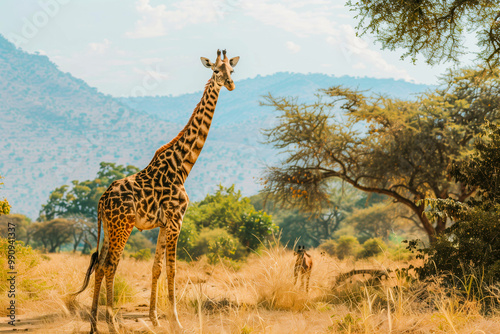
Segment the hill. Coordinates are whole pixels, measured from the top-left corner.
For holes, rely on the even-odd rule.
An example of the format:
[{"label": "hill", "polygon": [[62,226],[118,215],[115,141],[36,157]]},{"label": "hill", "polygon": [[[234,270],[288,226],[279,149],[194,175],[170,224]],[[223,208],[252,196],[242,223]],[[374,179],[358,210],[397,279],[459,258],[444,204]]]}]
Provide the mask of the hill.
[{"label": "hill", "polygon": [[[199,83],[200,92],[173,97],[116,98],[103,94],[70,74],[61,72],[45,55],[29,54],[17,48],[0,35],[0,131],[2,138],[0,145],[0,175],[5,177],[1,195],[8,198],[13,207],[12,212],[19,212],[36,219],[42,204],[46,202],[50,191],[63,184],[68,184],[73,180],[83,180],[95,177],[100,161],[106,161],[133,165],[143,168],[148,164],[156,149],[175,136],[183,127],[200,98],[204,82]],[[319,74],[278,73],[273,75],[237,81],[234,92],[222,90],[208,141],[186,184],[191,200],[199,200],[221,183],[226,186],[234,183],[246,195],[255,194],[259,188],[255,181],[260,175],[263,166],[277,160],[272,149],[262,144],[261,128],[272,127],[276,114],[269,108],[259,106],[262,96],[270,92],[276,96],[300,96],[303,101],[312,100],[317,89],[340,84],[367,89],[397,97],[406,98],[430,87],[395,80],[345,77],[340,78]]]}]

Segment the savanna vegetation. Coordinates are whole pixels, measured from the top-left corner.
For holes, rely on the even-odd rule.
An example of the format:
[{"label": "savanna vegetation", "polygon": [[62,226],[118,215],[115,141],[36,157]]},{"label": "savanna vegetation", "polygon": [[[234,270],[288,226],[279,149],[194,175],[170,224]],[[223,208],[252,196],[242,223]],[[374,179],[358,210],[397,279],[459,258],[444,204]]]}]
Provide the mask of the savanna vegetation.
[{"label": "savanna vegetation", "polygon": [[[282,163],[268,168],[261,180],[264,189],[257,195],[245,198],[235,186],[220,187],[201,201],[190,203],[179,240],[177,285],[180,320],[189,331],[213,333],[497,333],[500,326],[499,306],[500,302],[500,74],[498,68],[500,15],[495,1],[428,1],[348,1],[348,5],[360,14],[359,33],[373,33],[386,48],[405,48],[403,57],[423,55],[428,63],[457,60],[462,51],[464,32],[476,32],[480,67],[449,70],[435,90],[404,100],[339,86],[322,89],[315,103],[301,103],[299,99],[267,95],[261,103],[276,108],[278,123],[264,132],[269,144],[282,154]],[[91,288],[73,302],[66,297],[80,285],[89,260],[87,256],[97,243],[96,218],[97,201],[112,181],[137,172],[139,168],[103,162],[94,180],[78,181],[54,189],[35,222],[22,215],[10,214],[7,200],[0,202],[0,230],[4,235],[8,221],[17,226],[16,252],[20,282],[16,289],[19,314],[26,317],[43,316],[25,325],[27,329],[49,332],[78,332],[89,329],[85,310],[91,302]],[[115,280],[115,303],[124,333],[155,331],[146,319],[154,248],[158,231],[132,232]],[[309,294],[292,282],[295,244],[306,245],[314,261]],[[1,315],[7,309],[5,260],[9,241],[0,238],[0,295]],[[168,309],[164,275],[160,285],[159,311],[164,314]],[[164,330],[169,330],[166,320],[161,321]]]}]

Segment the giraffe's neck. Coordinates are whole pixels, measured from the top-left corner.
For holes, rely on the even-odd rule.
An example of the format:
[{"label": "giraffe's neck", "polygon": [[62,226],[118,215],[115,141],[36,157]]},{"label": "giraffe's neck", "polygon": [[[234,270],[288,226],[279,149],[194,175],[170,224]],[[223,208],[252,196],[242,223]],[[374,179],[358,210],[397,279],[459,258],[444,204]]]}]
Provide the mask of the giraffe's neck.
[{"label": "giraffe's neck", "polygon": [[[221,87],[217,84],[213,76],[207,83],[202,98],[194,110],[188,122],[182,131],[169,143],[160,148],[156,153],[153,162],[157,158],[161,160],[167,169],[174,169],[177,175],[178,180],[184,183],[199,155],[205,143],[210,127]],[[165,152],[172,150],[172,154]]]}]

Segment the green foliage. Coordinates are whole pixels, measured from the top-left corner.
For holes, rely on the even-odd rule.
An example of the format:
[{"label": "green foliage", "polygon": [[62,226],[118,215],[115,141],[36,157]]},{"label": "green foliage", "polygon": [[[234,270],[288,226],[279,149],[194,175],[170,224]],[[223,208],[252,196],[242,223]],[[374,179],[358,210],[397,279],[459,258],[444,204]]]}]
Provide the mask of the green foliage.
[{"label": "green foliage", "polygon": [[419,269],[419,274],[423,277],[428,277],[437,274],[444,274],[448,279],[448,283],[453,283],[455,275],[460,277],[465,274],[479,273],[487,283],[500,282],[500,273],[497,268],[500,263],[500,241],[498,237],[498,231],[500,231],[500,205],[496,205],[487,211],[485,211],[480,208],[473,208],[461,216],[462,220],[456,223],[446,230],[445,234],[438,238],[436,242],[424,251],[428,258],[423,267]]},{"label": "green foliage", "polygon": [[359,242],[355,237],[351,236],[342,236],[337,240],[336,245],[336,256],[341,260],[347,257],[354,256],[359,252],[360,246]]},{"label": "green foliage", "polygon": [[370,1],[348,1],[347,5],[358,12],[360,20],[357,30],[363,33],[375,34],[377,41],[381,42],[383,47],[393,50],[401,48],[408,50],[403,54],[402,58],[410,56],[415,61],[418,54],[423,54],[429,64],[435,64],[439,62],[451,60],[458,62],[459,56],[463,54],[466,48],[464,43],[466,35],[476,34],[477,44],[480,48],[479,59],[488,63],[491,68],[499,65],[499,58],[500,28],[498,24],[498,2],[486,0],[479,1],[473,0],[454,1],[422,0],[391,1],[373,0]]},{"label": "green foliage", "polygon": [[101,162],[97,176],[94,180],[78,181],[72,181],[72,187],[65,185],[59,187],[52,191],[46,204],[42,206],[39,220],[50,220],[59,217],[66,217],[70,215],[82,215],[93,221],[97,221],[97,207],[99,199],[112,182],[133,174],[139,172],[138,168],[130,165],[128,166],[117,165],[114,163]]},{"label": "green foliage", "polygon": [[[233,237],[224,229],[219,228],[213,229],[204,228],[200,231],[199,236],[191,249],[186,249],[192,259],[197,259],[206,254],[210,261],[218,261],[219,255],[223,258],[227,258],[233,260],[239,260],[245,257],[246,253],[245,249],[237,239]],[[216,248],[220,245],[221,249]]]},{"label": "green foliage", "polygon": [[[180,256],[187,260],[189,256],[186,251],[203,248],[209,250],[204,246],[206,240],[202,240],[202,230],[206,237],[207,229],[211,229],[216,230],[223,229],[239,240],[238,244],[247,247],[247,251],[259,249],[261,242],[265,241],[277,228],[273,222],[271,216],[262,211],[256,211],[248,198],[242,196],[240,191],[235,191],[234,185],[228,188],[221,186],[213,195],[209,194],[201,201],[190,206],[185,216],[182,231],[186,230],[185,234],[181,233],[179,242]],[[195,250],[193,258],[201,255]]]},{"label": "green foliage", "polygon": [[198,239],[199,233],[197,229],[196,224],[190,219],[185,218],[183,221],[181,232],[178,239],[177,248],[177,254],[178,258],[184,260],[188,261],[191,259],[190,254],[190,250],[192,250],[195,244]]},{"label": "green foliage", "polygon": [[[480,131],[480,126],[487,120],[494,122],[500,119],[500,79],[496,70],[486,75],[480,70],[465,69],[451,72],[443,78],[442,88],[421,96],[415,101],[405,101],[383,97],[367,97],[362,92],[340,87],[333,87],[322,91],[323,95],[314,104],[301,104],[295,99],[267,96],[265,105],[272,106],[280,112],[278,125],[265,131],[269,143],[286,154],[283,165],[269,168],[264,180],[265,190],[278,202],[291,203],[305,210],[319,211],[330,196],[329,185],[332,179],[340,180],[362,191],[387,195],[399,204],[405,205],[415,216],[431,241],[446,228],[446,219],[438,217],[431,221],[424,213],[426,205],[418,200],[429,198],[446,198],[453,196],[464,199],[471,195],[470,191],[457,186],[456,182],[450,178],[448,167],[457,161],[462,160],[471,147],[474,135]],[[343,110],[343,118],[339,119],[338,107]]]},{"label": "green foliage", "polygon": [[25,246],[22,241],[18,241],[12,242],[8,239],[0,237],[0,293],[5,296],[10,284],[7,280],[9,276],[10,269],[8,264],[9,256],[12,256],[12,249],[15,249],[15,270],[18,274],[16,278],[16,301],[24,301],[29,299],[33,300],[38,298],[38,294],[47,288],[45,282],[33,279],[32,278],[33,272],[42,259],[40,255],[33,250],[31,246]]},{"label": "green foliage", "polygon": [[147,261],[151,259],[152,257],[151,249],[147,248],[148,249],[142,249],[130,255],[130,257],[135,259],[138,261]]},{"label": "green foliage", "polygon": [[[475,196],[465,203],[451,199],[426,201],[430,208],[428,214],[433,216],[437,215],[453,219],[456,223],[448,228],[443,235],[438,238],[436,242],[422,251],[427,258],[423,266],[417,270],[421,277],[428,277],[437,274],[441,275],[445,283],[457,287],[468,294],[471,293],[478,298],[487,293],[485,284],[474,284],[472,293],[464,281],[471,279],[489,284],[500,282],[500,240],[498,236],[500,229],[500,194],[498,190],[500,177],[497,173],[500,165],[500,125],[487,124],[474,145],[474,151],[460,164],[455,165],[452,169],[452,173],[462,182],[462,187],[471,191],[475,191]],[[409,247],[415,249],[415,241]]]},{"label": "green foliage", "polygon": [[379,254],[380,254],[387,249],[387,245],[384,242],[384,241],[379,238],[373,238],[365,241],[362,246],[362,250],[357,254],[358,258],[366,258],[375,256]]},{"label": "green foliage", "polygon": [[[133,302],[138,292],[132,287],[127,279],[119,274],[115,276],[114,281],[113,300],[113,304],[119,306],[129,302]],[[106,305],[106,289],[101,289],[99,297],[99,305]]]},{"label": "green foliage", "polygon": [[210,264],[214,265],[220,261],[226,259],[230,259],[235,253],[237,249],[237,243],[234,239],[229,236],[225,235],[221,235],[213,240],[210,240],[208,247],[207,257]]},{"label": "green foliage", "polygon": [[233,231],[237,230],[237,227],[242,215],[254,209],[251,205],[249,199],[242,197],[241,192],[234,189],[234,185],[228,188],[219,185],[219,189],[213,195],[209,194],[201,201],[192,205],[186,214],[186,219],[191,219],[196,225],[198,230],[205,228],[228,228]]},{"label": "green foliage", "polygon": [[265,240],[264,238],[269,236],[278,231],[278,227],[273,222],[271,216],[262,211],[256,211],[252,210],[248,213],[243,213],[238,224],[233,227],[235,229],[233,233],[240,241],[244,246],[251,250],[257,250]]},{"label": "green foliage", "polygon": [[125,250],[130,253],[138,252],[144,249],[153,249],[155,248],[153,243],[145,237],[142,233],[138,232],[138,230],[134,229],[134,233],[132,233],[127,242],[125,246]]}]

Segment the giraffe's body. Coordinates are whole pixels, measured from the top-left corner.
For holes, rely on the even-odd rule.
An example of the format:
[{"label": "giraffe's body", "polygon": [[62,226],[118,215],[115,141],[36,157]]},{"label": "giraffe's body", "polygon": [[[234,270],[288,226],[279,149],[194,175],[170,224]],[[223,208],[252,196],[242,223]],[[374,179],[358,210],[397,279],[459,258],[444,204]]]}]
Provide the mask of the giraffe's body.
[{"label": "giraffe's body", "polygon": [[215,64],[202,57],[202,62],[205,66],[214,69],[214,74],[207,84],[201,100],[184,129],[169,143],[157,150],[152,160],[146,168],[135,174],[113,182],[99,200],[98,209],[98,240],[102,222],[104,233],[104,241],[101,251],[94,253],[82,288],[76,295],[86,288],[90,274],[95,270],[95,285],[91,317],[91,333],[96,332],[97,312],[99,292],[103,278],[106,277],[107,306],[107,321],[111,332],[117,331],[112,312],[114,275],[126,243],[134,226],[140,230],[147,230],[159,227],[160,231],[158,237],[152,275],[152,285],[150,305],[150,318],[154,326],[158,325],[156,308],[157,288],[157,281],[162,269],[163,257],[167,260],[167,279],[169,298],[172,309],[170,323],[177,329],[181,328],[176,311],[175,290],[175,272],[177,240],[181,230],[182,222],[189,200],[184,187],[184,183],[199,155],[206,140],[214,113],[220,89],[224,86],[229,90],[235,89],[230,74],[238,61],[239,56],[230,60],[225,57],[221,61],[220,50]]}]

